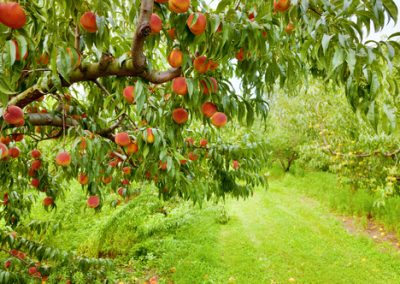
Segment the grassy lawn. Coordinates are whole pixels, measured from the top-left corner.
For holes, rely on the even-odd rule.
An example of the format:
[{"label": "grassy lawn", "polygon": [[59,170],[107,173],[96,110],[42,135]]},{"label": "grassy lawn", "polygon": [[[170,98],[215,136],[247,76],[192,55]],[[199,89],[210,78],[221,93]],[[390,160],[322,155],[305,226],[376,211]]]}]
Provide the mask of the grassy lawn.
[{"label": "grassy lawn", "polygon": [[[336,186],[334,176],[320,173],[307,173],[302,177],[288,176],[272,180],[268,190],[258,189],[252,197],[246,200],[228,200],[224,206],[209,204],[200,209],[184,202],[178,206],[174,203],[162,202],[150,190],[128,204],[120,206],[117,210],[105,207],[103,213],[97,214],[89,210],[80,220],[74,217],[79,215],[72,212],[72,208],[77,208],[80,201],[76,196],[68,196],[65,205],[61,205],[55,214],[62,215],[72,221],[65,226],[61,234],[47,237],[49,242],[67,249],[73,249],[90,256],[109,256],[115,259],[117,265],[114,277],[127,283],[140,283],[154,275],[158,275],[161,283],[241,283],[245,284],[278,283],[400,283],[400,255],[394,248],[386,244],[377,244],[364,235],[352,235],[347,232],[339,219],[329,212],[328,205],[307,197],[304,193],[309,192],[317,198],[316,191],[321,196],[325,190]],[[167,218],[160,212],[160,207],[168,210]],[[227,215],[230,220],[225,224]]]}]

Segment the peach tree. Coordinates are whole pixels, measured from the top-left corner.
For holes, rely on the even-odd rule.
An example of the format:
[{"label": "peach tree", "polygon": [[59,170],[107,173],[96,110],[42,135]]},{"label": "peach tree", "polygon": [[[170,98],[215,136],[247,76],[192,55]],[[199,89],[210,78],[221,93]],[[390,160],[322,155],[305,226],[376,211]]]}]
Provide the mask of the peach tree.
[{"label": "peach tree", "polygon": [[[99,211],[104,204],[105,188],[113,190],[124,198],[129,197],[134,187],[153,182],[162,198],[177,196],[197,202],[213,198],[220,199],[229,194],[237,197],[250,195],[254,186],[266,182],[260,172],[268,156],[263,139],[246,135],[240,142],[222,138],[236,122],[245,126],[266,117],[268,110],[265,94],[273,92],[278,87],[293,94],[312,77],[342,86],[352,107],[365,113],[370,112],[378,92],[398,93],[397,81],[385,74],[400,46],[393,38],[380,42],[364,42],[365,33],[372,28],[380,31],[388,20],[397,21],[398,8],[392,0],[374,1],[277,0],[273,1],[221,1],[214,7],[201,0],[148,0],[36,1],[0,2],[0,104],[1,112],[0,175],[1,221],[4,225],[0,235],[3,253],[8,257],[0,271],[0,282],[15,283],[35,279],[62,281],[56,274],[59,267],[68,267],[69,273],[84,271],[87,279],[104,278],[103,269],[111,265],[107,260],[85,258],[47,246],[34,237],[53,225],[48,222],[35,222],[29,218],[30,207],[38,200],[49,210],[55,208],[72,179],[77,179],[87,194],[86,206]],[[240,91],[230,83],[234,77],[241,81]],[[116,200],[110,205],[117,206],[121,200]]]}]

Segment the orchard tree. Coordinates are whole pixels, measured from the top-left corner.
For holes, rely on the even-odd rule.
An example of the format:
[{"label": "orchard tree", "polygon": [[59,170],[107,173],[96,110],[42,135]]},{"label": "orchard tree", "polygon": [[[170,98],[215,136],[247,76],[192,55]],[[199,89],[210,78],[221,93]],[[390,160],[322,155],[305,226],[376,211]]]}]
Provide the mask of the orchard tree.
[{"label": "orchard tree", "polygon": [[[88,279],[105,277],[99,266],[108,265],[106,261],[83,258],[48,247],[34,239],[34,231],[40,231],[50,226],[48,222],[30,223],[29,210],[37,199],[48,209],[54,208],[71,180],[77,179],[87,194],[87,206],[99,211],[104,202],[105,188],[110,188],[125,197],[129,195],[133,184],[154,183],[163,199],[177,196],[197,202],[230,194],[237,197],[250,195],[254,186],[266,182],[259,172],[267,158],[263,140],[247,136],[239,142],[220,139],[221,133],[235,123],[247,125],[266,117],[269,108],[264,95],[278,87],[293,94],[307,83],[308,77],[315,77],[342,86],[352,107],[366,113],[371,110],[376,95],[381,92],[398,93],[397,82],[385,73],[400,46],[393,38],[380,42],[364,42],[364,36],[372,27],[379,32],[389,20],[397,21],[398,9],[392,0],[378,1],[292,1],[286,0],[264,1],[220,1],[214,10],[203,0],[154,0],[32,1],[0,3],[0,97],[1,117],[0,172],[1,220],[6,226],[0,237],[5,252],[10,256],[0,274],[0,278],[11,283],[21,282],[28,277],[52,279],[58,283],[57,269],[68,267],[69,273],[85,270]],[[234,88],[231,81],[233,77],[241,80],[241,91]]]}]

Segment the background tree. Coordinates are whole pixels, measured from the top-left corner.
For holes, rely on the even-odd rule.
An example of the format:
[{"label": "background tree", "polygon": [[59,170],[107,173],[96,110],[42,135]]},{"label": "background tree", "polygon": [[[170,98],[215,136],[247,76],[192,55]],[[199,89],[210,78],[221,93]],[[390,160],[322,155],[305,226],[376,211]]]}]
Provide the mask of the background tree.
[{"label": "background tree", "polygon": [[[379,31],[389,19],[397,20],[398,9],[392,0],[380,1],[221,1],[214,11],[203,1],[148,1],[74,1],[70,0],[52,1],[41,0],[0,3],[0,32],[2,56],[0,61],[1,143],[0,179],[3,204],[0,215],[7,228],[1,231],[1,240],[9,255],[19,260],[19,266],[10,271],[2,271],[0,278],[13,283],[23,280],[27,275],[19,272],[29,269],[29,275],[39,278],[51,274],[51,267],[66,262],[77,269],[88,270],[89,265],[100,266],[106,264],[102,260],[79,258],[42,245],[30,231],[46,229],[47,223],[31,226],[28,214],[32,204],[39,198],[46,208],[54,208],[71,179],[78,179],[87,193],[87,206],[100,210],[106,187],[119,192],[124,196],[132,194],[131,184],[153,181],[163,198],[177,196],[197,202],[214,197],[221,198],[229,193],[235,196],[249,196],[254,185],[264,182],[263,176],[257,174],[267,157],[264,144],[249,135],[238,145],[217,139],[220,133],[236,121],[248,125],[267,116],[268,106],[264,98],[264,91],[272,92],[276,85],[293,94],[312,76],[344,87],[350,105],[362,113],[373,113],[375,97],[382,92],[398,93],[397,80],[385,75],[387,68],[392,69],[392,61],[400,45],[391,39],[381,42],[364,42],[364,28],[369,32],[371,24]],[[230,82],[233,75],[242,80],[242,93],[235,90]],[[45,147],[54,147],[50,155],[43,155]],[[32,265],[36,260],[49,262],[45,265]],[[104,277],[100,269],[90,277]]]}]

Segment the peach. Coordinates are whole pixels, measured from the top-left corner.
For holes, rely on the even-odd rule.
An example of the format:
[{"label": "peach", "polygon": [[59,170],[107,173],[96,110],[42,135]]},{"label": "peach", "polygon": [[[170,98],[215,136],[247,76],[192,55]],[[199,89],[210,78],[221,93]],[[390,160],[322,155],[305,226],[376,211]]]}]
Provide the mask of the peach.
[{"label": "peach", "polygon": [[131,172],[131,168],[129,167],[123,167],[122,170],[123,173],[127,175],[129,175]]},{"label": "peach", "polygon": [[133,142],[128,145],[126,151],[127,149],[127,154],[130,155],[134,154],[138,152],[138,146],[136,142]]},{"label": "peach", "polygon": [[39,58],[37,62],[40,65],[48,65],[50,61],[49,55],[47,53],[43,53]]},{"label": "peach", "polygon": [[198,159],[198,155],[193,152],[189,152],[188,154],[188,158],[192,161],[196,161]]},{"label": "peach", "polygon": [[172,29],[167,30],[167,32],[169,36],[172,40],[176,38],[176,28],[170,28]]},{"label": "peach", "polygon": [[238,170],[240,166],[238,161],[236,160],[234,160],[232,164],[232,166],[234,170]]},{"label": "peach", "polygon": [[203,56],[196,57],[193,62],[193,66],[195,70],[201,74],[203,74],[207,72],[208,70],[209,64],[207,60],[207,57],[203,55]]},{"label": "peach", "polygon": [[[206,29],[207,21],[205,15],[202,13],[194,13],[189,16],[187,20],[187,24],[191,32],[195,35],[201,35]],[[195,23],[194,21],[195,19]]]},{"label": "peach", "polygon": [[183,108],[178,108],[173,110],[172,115],[173,120],[178,124],[184,124],[188,119],[188,112]]},{"label": "peach", "polygon": [[[15,50],[15,60],[17,61],[21,61],[21,58],[18,42],[15,40],[10,41],[14,44],[16,52]],[[26,60],[26,59],[28,56],[28,50],[26,50],[22,59],[22,60]]]},{"label": "peach", "polygon": [[167,170],[167,162],[162,162],[160,159],[159,164],[159,169],[164,170],[164,171]]},{"label": "peach", "polygon": [[113,168],[117,167],[117,166],[119,162],[119,161],[120,160],[117,159],[113,160],[109,162],[109,166]]},{"label": "peach", "polygon": [[39,160],[34,160],[31,165],[31,169],[35,171],[38,171],[41,167],[41,161]]},{"label": "peach", "polygon": [[78,177],[78,181],[81,185],[85,185],[88,184],[89,180],[88,175],[84,173],[80,173]]},{"label": "peach", "polygon": [[262,31],[262,37],[266,38],[268,34],[267,31]]},{"label": "peach", "polygon": [[243,61],[244,59],[244,53],[243,48],[240,48],[240,49],[236,54],[235,56],[238,61]]},{"label": "peach", "polygon": [[151,144],[154,143],[155,138],[153,133],[152,128],[148,128],[146,129],[147,135],[147,143]]},{"label": "peach", "polygon": [[32,266],[28,268],[28,273],[31,275],[35,275],[33,274],[37,273],[37,268],[34,266]]},{"label": "peach", "polygon": [[40,184],[40,180],[36,178],[33,178],[31,181],[31,185],[36,188],[38,188]]},{"label": "peach", "polygon": [[275,11],[283,12],[287,11],[290,7],[290,0],[274,0],[273,4],[274,10]]},{"label": "peach", "polygon": [[151,32],[154,33],[160,33],[160,32],[162,28],[162,21],[160,17],[157,14],[153,13],[150,18],[150,24]]},{"label": "peach", "polygon": [[291,34],[294,30],[295,28],[294,24],[290,22],[285,28],[284,30],[287,34]]},{"label": "peach", "polygon": [[90,196],[87,201],[87,206],[91,208],[95,208],[99,206],[100,202],[100,198],[97,196]]},{"label": "peach", "polygon": [[20,154],[20,151],[18,147],[13,147],[9,149],[8,155],[13,158],[18,158]]},{"label": "peach", "polygon": [[79,147],[81,150],[85,150],[87,147],[87,141],[85,137],[81,137],[80,140],[81,140],[79,144]]},{"label": "peach", "polygon": [[41,156],[41,152],[37,149],[35,149],[31,151],[31,154],[32,158],[37,159],[39,159]]},{"label": "peach", "polygon": [[11,140],[10,136],[0,136],[0,143],[2,143],[6,145],[8,145],[11,141]]},{"label": "peach", "polygon": [[3,159],[7,157],[8,155],[8,149],[6,145],[0,142],[0,159]]},{"label": "peach", "polygon": [[127,190],[125,188],[121,187],[119,187],[117,191],[120,196],[123,197],[126,193]]},{"label": "peach", "polygon": [[102,182],[105,184],[107,184],[111,183],[112,180],[112,176],[108,176],[106,177],[102,177]]},{"label": "peach", "polygon": [[49,196],[46,196],[43,200],[43,205],[47,207],[48,206],[52,205],[54,202],[53,198]]},{"label": "peach", "polygon": [[171,66],[172,67],[177,68],[182,66],[183,58],[183,52],[178,49],[173,49],[168,57],[168,61]]},{"label": "peach", "polygon": [[190,0],[169,0],[168,2],[170,10],[176,13],[185,13],[188,11],[190,4]]},{"label": "peach", "polygon": [[3,115],[3,117],[5,122],[12,125],[16,125],[20,126],[24,125],[24,114],[22,110],[22,109],[17,106],[11,105],[12,106],[8,106]]},{"label": "peach", "polygon": [[214,71],[218,68],[219,64],[218,62],[211,60],[209,60],[208,63],[208,70],[210,71]]},{"label": "peach", "polygon": [[16,142],[19,142],[23,140],[24,139],[24,135],[19,133],[13,133],[12,136],[12,140]]},{"label": "peach", "polygon": [[204,96],[205,95],[213,94],[218,92],[218,84],[215,78],[211,77],[210,76],[209,80],[204,80],[204,79],[200,81],[200,82],[202,86]]},{"label": "peach", "polygon": [[200,146],[204,148],[207,146],[208,142],[206,139],[202,138],[200,141]]},{"label": "peach", "polygon": [[216,112],[211,118],[211,123],[215,126],[219,128],[220,127],[224,127],[227,122],[227,117],[224,113],[220,112]]},{"label": "peach", "polygon": [[85,12],[80,18],[80,23],[85,30],[90,33],[95,33],[97,30],[96,16],[93,12],[89,11],[87,12]]},{"label": "peach", "polygon": [[21,6],[17,3],[11,2],[9,3],[0,3],[0,23],[1,23],[11,28],[15,29],[19,29],[23,27],[26,23],[27,20],[25,12]]},{"label": "peach", "polygon": [[12,265],[10,264],[12,264],[10,260],[7,260],[4,264],[4,268],[7,269]]},{"label": "peach", "polygon": [[253,11],[252,14],[251,12],[248,16],[248,19],[253,22],[255,19],[255,15]]},{"label": "peach", "polygon": [[130,104],[134,103],[135,98],[134,87],[135,86],[129,86],[125,87],[123,91],[123,95],[126,101]]},{"label": "peach", "polygon": [[178,78],[174,78],[172,82],[172,89],[176,94],[184,96],[185,95],[188,93],[188,89],[186,81],[187,80],[183,77],[176,77]]},{"label": "peach", "polygon": [[125,132],[120,132],[122,133],[117,133],[115,136],[115,143],[120,146],[128,146],[131,142],[129,135]]},{"label": "peach", "polygon": [[65,151],[62,151],[58,153],[55,160],[56,164],[60,166],[69,166],[71,162],[71,157],[69,153]]},{"label": "peach", "polygon": [[128,181],[130,180],[124,179],[121,181],[122,185],[129,185],[130,182]]},{"label": "peach", "polygon": [[210,118],[213,114],[217,112],[217,107],[214,103],[210,102],[204,102],[201,108],[202,112],[206,117]]},{"label": "peach", "polygon": [[194,144],[194,139],[191,137],[189,137],[185,139],[186,144],[189,146],[195,145]]},{"label": "peach", "polygon": [[180,160],[180,164],[183,165],[187,164],[188,160],[184,159],[181,159],[183,160]]}]

